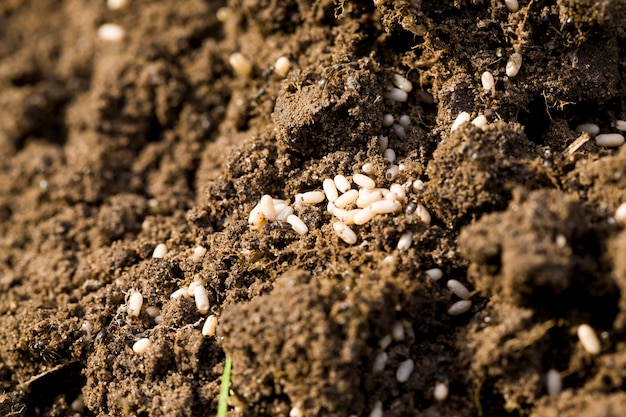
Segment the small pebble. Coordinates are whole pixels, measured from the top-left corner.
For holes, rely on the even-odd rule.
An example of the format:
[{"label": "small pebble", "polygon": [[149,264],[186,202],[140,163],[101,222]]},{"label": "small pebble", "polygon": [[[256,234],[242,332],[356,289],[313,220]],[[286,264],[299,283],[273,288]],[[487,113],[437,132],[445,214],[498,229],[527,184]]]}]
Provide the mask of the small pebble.
[{"label": "small pebble", "polygon": [[625,139],[623,135],[616,133],[610,133],[608,134],[600,134],[595,137],[595,140],[598,145],[608,147],[619,147],[624,143]]},{"label": "small pebble", "polygon": [[460,315],[465,313],[469,311],[472,305],[472,301],[470,300],[463,300],[455,302],[448,310],[447,313],[452,316]]},{"label": "small pebble", "polygon": [[583,324],[577,327],[577,334],[581,343],[586,351],[590,354],[595,355],[601,353],[601,345],[596,333],[590,325],[586,324]]},{"label": "small pebble", "polygon": [[398,382],[402,383],[407,382],[409,378],[414,369],[414,363],[412,359],[408,359],[402,362],[401,362],[396,372],[396,378]]},{"label": "small pebble", "polygon": [[133,344],[132,349],[135,353],[139,354],[143,354],[147,351],[151,344],[151,341],[147,338],[142,338],[138,340]]},{"label": "small pebble", "polygon": [[301,407],[302,406],[298,404],[294,406],[294,407],[290,409],[289,413],[289,417],[304,417],[304,413]]}]

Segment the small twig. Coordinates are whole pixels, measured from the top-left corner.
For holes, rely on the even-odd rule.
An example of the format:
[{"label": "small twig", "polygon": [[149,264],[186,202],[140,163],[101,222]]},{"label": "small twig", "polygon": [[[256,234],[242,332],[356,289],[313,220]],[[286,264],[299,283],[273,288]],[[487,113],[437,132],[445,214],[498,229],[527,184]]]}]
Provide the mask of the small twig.
[{"label": "small twig", "polygon": [[571,155],[575,153],[578,149],[588,141],[590,140],[590,135],[586,132],[582,132],[580,136],[573,142],[570,144],[566,150],[566,155]]}]

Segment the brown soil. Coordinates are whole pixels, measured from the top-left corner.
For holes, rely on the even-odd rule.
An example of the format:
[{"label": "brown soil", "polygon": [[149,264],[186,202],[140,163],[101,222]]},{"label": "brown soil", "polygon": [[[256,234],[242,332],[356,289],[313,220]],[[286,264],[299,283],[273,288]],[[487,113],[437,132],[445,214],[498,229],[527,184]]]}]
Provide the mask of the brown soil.
[{"label": "brown soil", "polygon": [[[626,199],[626,148],[601,148],[592,139],[571,153],[578,123],[595,122],[604,133],[615,132],[614,122],[626,116],[626,2],[614,0],[520,0],[520,11],[511,14],[501,0],[391,1],[166,1],[130,0],[122,10],[109,10],[104,1],[7,0],[0,4],[0,285],[0,416],[207,416],[215,413],[225,356],[233,357],[231,415],[367,416],[379,401],[385,416],[625,416],[626,405],[626,231],[612,215]],[[309,234],[298,235],[285,223],[273,222],[258,230],[248,227],[248,215],[263,194],[292,199],[296,193],[321,188],[321,181],[338,173],[350,176],[365,163],[374,164],[376,183],[388,187],[378,136],[386,135],[402,166],[395,183],[425,182],[423,191],[409,190],[401,214],[380,216],[356,229],[358,244],[349,246],[335,235],[325,204],[296,206],[296,212],[308,226]],[[193,298],[169,299],[173,292],[200,278],[207,284],[212,313],[220,318],[216,338],[201,335],[204,316],[197,312]],[[446,312],[457,299],[445,285],[453,277],[473,290],[471,311],[454,317]],[[395,73],[408,77],[414,87],[405,103],[385,99]],[[601,353],[587,353],[577,338],[577,326],[588,322],[600,336]],[[490,123],[483,129],[466,124],[450,134],[451,123],[461,111],[486,115]],[[119,43],[99,40],[96,29],[104,23],[119,23],[127,32]],[[228,63],[232,52],[241,52],[253,63],[250,76],[238,76]],[[142,292],[145,304],[138,318],[129,316],[125,302],[132,289]],[[548,395],[545,376],[549,369],[559,370],[564,390],[558,395]],[[387,113],[412,118],[404,134],[381,123]],[[506,61],[513,51],[523,54],[523,64],[517,77],[505,76]],[[398,364],[410,358],[416,366],[406,383],[395,380]],[[288,56],[293,66],[284,79],[272,67],[279,56]],[[481,74],[488,69],[496,78],[495,95],[481,87]],[[144,355],[134,353],[131,346],[142,336],[153,342]],[[446,401],[434,400],[434,387],[443,381],[450,389]],[[429,225],[411,210],[421,202],[433,217]],[[383,350],[389,356],[383,371],[373,372],[374,361]],[[413,235],[410,249],[397,250],[398,239],[408,231]],[[209,249],[199,262],[190,257],[198,244]],[[445,278],[433,281],[424,271],[441,267]],[[168,245],[164,259],[151,257],[159,242]],[[381,347],[394,327],[404,333]],[[227,5],[227,19],[218,22],[216,12]],[[158,321],[147,307],[158,308]]]}]

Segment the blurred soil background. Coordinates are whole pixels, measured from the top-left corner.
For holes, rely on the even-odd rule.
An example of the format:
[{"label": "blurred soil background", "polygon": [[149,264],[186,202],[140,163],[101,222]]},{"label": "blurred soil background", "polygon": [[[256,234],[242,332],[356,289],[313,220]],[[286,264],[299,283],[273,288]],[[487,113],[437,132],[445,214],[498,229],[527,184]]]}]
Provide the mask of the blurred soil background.
[{"label": "blurred soil background", "polygon": [[[230,416],[381,416],[476,416],[626,416],[626,230],[617,210],[626,200],[626,147],[601,147],[592,139],[574,147],[579,123],[595,123],[602,133],[617,133],[617,120],[626,120],[626,2],[615,0],[520,0],[518,10],[500,0],[344,0],[128,1],[117,9],[102,1],[5,0],[0,3],[0,290],[0,416],[209,416],[215,413],[225,356],[233,357]],[[295,206],[310,232],[300,236],[287,224],[275,221],[259,229],[248,227],[248,216],[263,194],[293,201],[295,193],[321,189],[322,179],[358,173],[367,162],[378,185],[403,184],[402,213],[382,215],[355,229],[359,241],[349,246],[336,235],[325,204]],[[193,297],[169,298],[174,291],[202,280],[219,323],[216,336],[204,337],[201,330],[207,315],[197,311]],[[458,299],[446,286],[448,279],[458,280],[471,290],[471,310],[454,317],[446,312]],[[600,353],[587,352],[576,334],[581,323],[593,326],[600,342]],[[397,155],[398,173],[391,181],[385,175],[390,166],[378,147],[382,135]],[[396,73],[414,86],[404,102],[389,99]],[[486,127],[465,123],[451,133],[452,123],[461,112],[487,117]],[[137,318],[128,313],[127,298],[133,290],[143,294],[143,307]],[[229,61],[238,52],[252,65],[248,74],[237,73]],[[98,30],[111,22],[124,30],[119,40],[106,39]],[[409,358],[416,366],[406,381],[398,381],[395,370]],[[506,75],[507,60],[515,52],[524,59],[517,75]],[[410,117],[404,126],[382,124],[386,115]],[[494,89],[484,89],[480,79],[486,70],[494,75]],[[291,62],[286,76],[274,71],[280,56]],[[145,354],[131,349],[141,337],[152,341]],[[550,370],[563,389],[548,391],[546,376]],[[158,244],[168,247],[164,258],[152,257]],[[435,396],[435,386],[449,390],[444,401]],[[438,281],[425,272],[435,267],[444,273]],[[397,248],[400,238],[409,233],[410,247]],[[200,246],[208,250],[198,259],[193,250]]]}]

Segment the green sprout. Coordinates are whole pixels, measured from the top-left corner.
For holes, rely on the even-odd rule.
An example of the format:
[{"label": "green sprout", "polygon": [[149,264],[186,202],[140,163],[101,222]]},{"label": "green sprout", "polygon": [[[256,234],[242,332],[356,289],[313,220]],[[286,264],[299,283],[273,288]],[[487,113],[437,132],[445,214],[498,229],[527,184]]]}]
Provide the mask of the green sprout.
[{"label": "green sprout", "polygon": [[232,357],[227,357],[225,363],[220,389],[219,399],[218,402],[217,417],[226,417],[227,413],[228,402],[230,383],[230,379],[232,363]]}]

